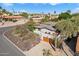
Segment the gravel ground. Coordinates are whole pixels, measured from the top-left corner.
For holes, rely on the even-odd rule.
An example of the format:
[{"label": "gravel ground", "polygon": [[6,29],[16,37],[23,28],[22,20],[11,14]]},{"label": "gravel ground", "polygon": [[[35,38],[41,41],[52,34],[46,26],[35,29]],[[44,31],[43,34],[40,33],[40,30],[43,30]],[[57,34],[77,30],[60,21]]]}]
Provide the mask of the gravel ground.
[{"label": "gravel ground", "polygon": [[[13,31],[9,31],[5,33],[5,37],[6,35],[9,39],[10,40],[21,49],[21,50],[26,51],[30,49],[39,43],[40,41],[37,37],[36,40],[29,40],[31,39],[24,40],[20,39],[22,38],[16,37],[10,33]],[[29,37],[30,37],[30,36],[29,35]]]}]

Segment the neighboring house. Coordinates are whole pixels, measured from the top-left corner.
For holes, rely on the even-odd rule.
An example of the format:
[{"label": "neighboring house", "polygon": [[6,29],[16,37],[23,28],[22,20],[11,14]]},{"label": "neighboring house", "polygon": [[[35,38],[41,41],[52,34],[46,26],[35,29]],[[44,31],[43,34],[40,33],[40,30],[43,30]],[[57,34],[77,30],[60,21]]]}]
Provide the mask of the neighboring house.
[{"label": "neighboring house", "polygon": [[32,18],[34,22],[38,23],[42,21],[43,17],[34,17]]},{"label": "neighboring house", "polygon": [[28,18],[33,20],[33,21],[37,23],[41,22],[45,15],[43,14],[32,14],[34,15],[29,15]]},{"label": "neighboring house", "polygon": [[37,23],[41,22],[44,17],[43,15],[35,15],[30,18],[34,19],[32,20]]},{"label": "neighboring house", "polygon": [[58,15],[54,15],[49,17],[52,19],[58,18]]},{"label": "neighboring house", "polygon": [[24,19],[24,17],[20,16],[13,16],[1,15],[0,18],[9,19],[20,20]]},{"label": "neighboring house", "polygon": [[41,25],[35,26],[36,30],[35,28],[34,33],[39,34],[41,38],[41,40],[43,40],[47,42],[49,42],[49,39],[53,39],[53,35],[57,34],[55,33],[56,29],[51,26],[43,24],[39,24]]}]

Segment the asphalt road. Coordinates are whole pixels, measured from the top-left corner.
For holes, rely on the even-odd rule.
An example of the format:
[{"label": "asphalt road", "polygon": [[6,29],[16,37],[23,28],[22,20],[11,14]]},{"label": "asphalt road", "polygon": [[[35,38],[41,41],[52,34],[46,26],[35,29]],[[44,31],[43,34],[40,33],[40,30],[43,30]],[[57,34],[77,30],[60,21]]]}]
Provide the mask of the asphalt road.
[{"label": "asphalt road", "polygon": [[14,46],[9,42],[7,40],[3,35],[4,32],[12,28],[10,27],[6,27],[4,28],[0,28],[0,56],[23,56],[25,55],[21,52]]}]

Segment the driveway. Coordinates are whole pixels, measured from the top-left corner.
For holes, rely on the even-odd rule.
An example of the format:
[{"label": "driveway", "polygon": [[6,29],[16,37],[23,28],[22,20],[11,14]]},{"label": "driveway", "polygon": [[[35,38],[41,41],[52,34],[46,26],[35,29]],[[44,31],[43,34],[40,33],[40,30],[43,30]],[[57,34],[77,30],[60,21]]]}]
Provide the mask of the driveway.
[{"label": "driveway", "polygon": [[67,55],[63,52],[65,51],[60,50],[62,51],[54,51],[52,47],[51,47],[49,43],[42,41],[34,47],[28,51],[27,50],[25,54],[29,56],[43,56],[43,49],[50,50],[50,51],[53,57],[54,56],[65,56]]}]

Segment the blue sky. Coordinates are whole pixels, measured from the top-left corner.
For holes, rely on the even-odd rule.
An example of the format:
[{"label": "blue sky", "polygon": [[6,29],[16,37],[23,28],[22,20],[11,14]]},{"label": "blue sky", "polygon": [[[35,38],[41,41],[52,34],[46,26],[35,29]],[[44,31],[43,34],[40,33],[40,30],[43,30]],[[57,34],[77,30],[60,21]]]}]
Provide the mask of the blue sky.
[{"label": "blue sky", "polygon": [[65,12],[63,11],[71,10],[73,12],[71,13],[79,12],[79,4],[77,3],[0,3],[0,7],[1,6],[9,11],[13,11],[13,9],[16,13],[16,11],[21,12],[35,13],[43,13],[41,12],[48,13],[53,13],[55,11],[58,13]]}]

